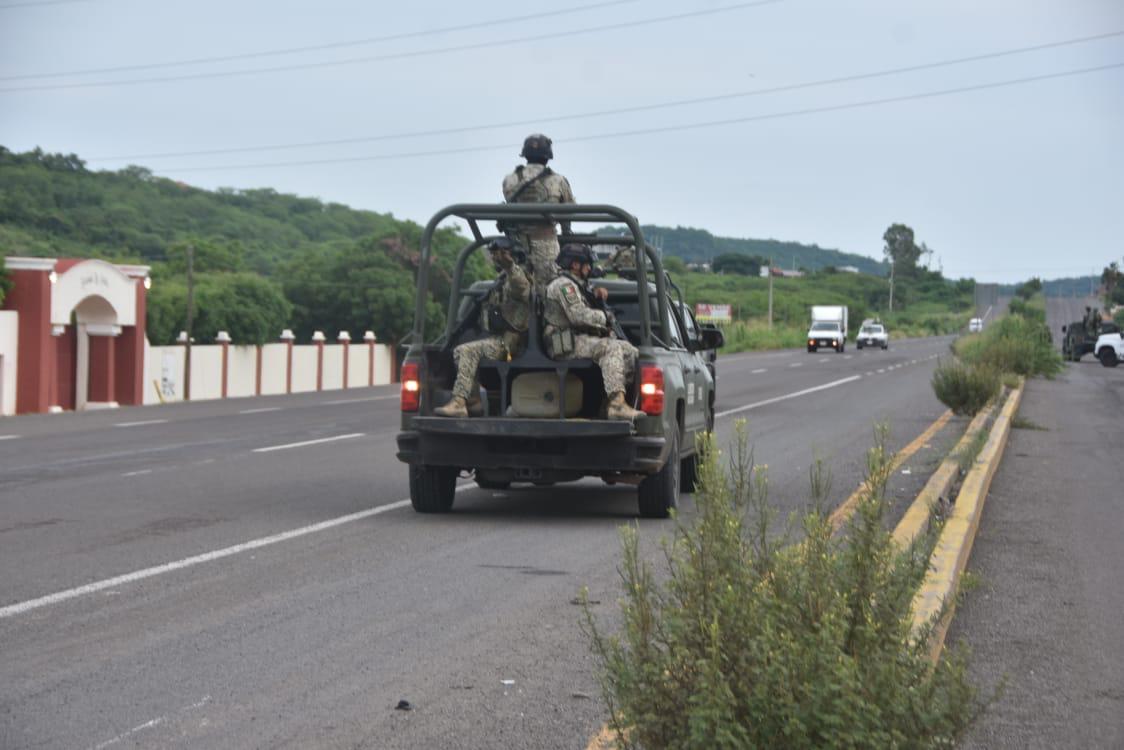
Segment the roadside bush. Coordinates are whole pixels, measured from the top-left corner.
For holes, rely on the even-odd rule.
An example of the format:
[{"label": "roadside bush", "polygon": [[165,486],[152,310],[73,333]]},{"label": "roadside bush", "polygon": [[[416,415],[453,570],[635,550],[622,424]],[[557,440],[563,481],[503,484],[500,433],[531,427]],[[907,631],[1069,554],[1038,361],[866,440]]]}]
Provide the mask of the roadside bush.
[{"label": "roadside bush", "polygon": [[803,543],[787,546],[773,534],[766,475],[754,467],[741,424],[726,471],[711,441],[701,442],[702,460],[696,496],[697,518],[691,526],[677,521],[673,538],[664,542],[668,573],[666,584],[641,557],[635,528],[622,529],[622,633],[610,636],[601,632],[586,605],[586,627],[602,666],[601,682],[619,747],[658,749],[769,748],[950,747],[980,711],[975,691],[967,682],[963,652],[946,657],[934,668],[928,658],[929,631],[910,637],[911,598],[926,569],[928,536],[903,553],[896,550],[885,527],[884,487],[890,473],[890,458],[881,439],[869,453],[870,492],[862,499],[842,541],[836,541],[822,505],[825,489],[822,473],[813,470],[812,510],[800,519]]},{"label": "roadside bush", "polygon": [[955,349],[959,357],[969,364],[1001,372],[1013,373],[1027,377],[1038,376],[1053,377],[1062,369],[1063,365],[1060,355],[1054,346],[1049,331],[1044,322],[1027,318],[1020,315],[1008,315],[999,319],[978,335],[965,337],[957,342]]},{"label": "roadside bush", "polygon": [[966,365],[955,358],[939,361],[932,377],[932,386],[938,399],[956,414],[974,416],[998,395],[1002,384],[999,372],[990,367],[982,365]]}]

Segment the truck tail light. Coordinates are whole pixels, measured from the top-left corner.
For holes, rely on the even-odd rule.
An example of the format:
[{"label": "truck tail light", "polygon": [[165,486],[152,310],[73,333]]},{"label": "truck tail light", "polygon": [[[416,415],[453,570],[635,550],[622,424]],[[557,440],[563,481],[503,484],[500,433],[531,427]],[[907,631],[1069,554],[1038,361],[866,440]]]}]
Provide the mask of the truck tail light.
[{"label": "truck tail light", "polygon": [[639,384],[640,396],[639,409],[650,416],[657,416],[663,413],[665,396],[664,391],[664,376],[661,368],[654,365],[641,365]]},{"label": "truck tail light", "polygon": [[419,370],[417,362],[405,362],[401,369],[401,412],[415,412],[419,410],[420,392]]}]

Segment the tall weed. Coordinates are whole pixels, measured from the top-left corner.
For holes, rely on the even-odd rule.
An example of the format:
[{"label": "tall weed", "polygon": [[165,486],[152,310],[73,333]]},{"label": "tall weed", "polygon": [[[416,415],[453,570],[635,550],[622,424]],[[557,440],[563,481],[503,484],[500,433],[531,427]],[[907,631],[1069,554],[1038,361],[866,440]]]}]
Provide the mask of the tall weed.
[{"label": "tall weed", "polygon": [[929,636],[911,637],[910,610],[912,595],[927,569],[926,536],[905,552],[897,551],[885,529],[884,487],[892,469],[882,434],[868,455],[869,493],[861,500],[843,539],[835,539],[822,502],[827,480],[814,469],[811,510],[798,519],[804,541],[790,546],[772,532],[776,513],[769,503],[766,472],[754,466],[741,423],[725,471],[711,437],[700,442],[701,462],[694,524],[677,521],[672,539],[665,540],[666,582],[643,560],[635,527],[622,528],[622,631],[618,634],[604,634],[586,606],[585,625],[600,661],[603,692],[620,748],[662,749],[765,748],[951,747],[980,710],[975,692],[967,680],[962,652],[944,659],[934,668],[927,658]]}]

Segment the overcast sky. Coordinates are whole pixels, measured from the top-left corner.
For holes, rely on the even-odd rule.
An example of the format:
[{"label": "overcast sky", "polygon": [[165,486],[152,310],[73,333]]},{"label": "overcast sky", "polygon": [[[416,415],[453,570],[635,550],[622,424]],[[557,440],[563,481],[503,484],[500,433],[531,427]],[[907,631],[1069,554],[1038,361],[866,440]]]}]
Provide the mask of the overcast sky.
[{"label": "overcast sky", "polygon": [[[499,200],[501,179],[517,162],[523,135],[541,130],[555,139],[553,168],[568,176],[579,201],[617,203],[648,223],[700,227],[725,236],[796,240],[881,258],[881,234],[891,222],[905,222],[932,248],[947,275],[998,281],[1095,273],[1124,251],[1124,32],[1124,0],[777,0],[752,5],[734,0],[600,2],[596,0],[353,2],[341,0],[73,0],[0,0],[0,145],[79,154],[95,170],[135,163],[199,187],[269,187],[423,222],[448,203]],[[736,98],[727,95],[842,78],[1097,36],[1104,38],[951,65]],[[871,102],[1115,65],[1105,70],[881,104]],[[599,116],[606,109],[638,108],[707,97],[712,101]],[[381,136],[490,125],[462,132],[373,140]],[[372,140],[268,150],[257,147],[351,139]],[[166,63],[244,56],[181,66]],[[227,153],[187,154],[216,149],[245,149]],[[513,18],[571,11],[519,21]]]}]

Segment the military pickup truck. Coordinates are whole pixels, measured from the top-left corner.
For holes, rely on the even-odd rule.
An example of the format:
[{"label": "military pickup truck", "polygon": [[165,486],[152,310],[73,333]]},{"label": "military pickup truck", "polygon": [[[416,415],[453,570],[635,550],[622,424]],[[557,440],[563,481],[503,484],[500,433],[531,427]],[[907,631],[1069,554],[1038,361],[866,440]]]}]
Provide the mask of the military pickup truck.
[{"label": "military pickup truck", "polygon": [[[458,476],[472,476],[480,487],[498,489],[520,481],[542,486],[588,477],[637,486],[639,514],[645,517],[667,518],[683,491],[692,491],[697,473],[696,436],[714,429],[715,382],[710,353],[724,344],[721,330],[696,324],[653,250],[645,244],[637,219],[619,208],[610,205],[560,204],[459,204],[442,209],[428,222],[421,240],[414,325],[401,367],[401,430],[397,438],[398,458],[409,465],[410,499],[416,512],[445,513],[453,507]],[[608,303],[624,335],[639,349],[639,359],[625,398],[645,415],[632,422],[605,419],[605,396],[600,369],[589,359],[555,361],[545,354],[541,335],[542,301],[533,295],[527,347],[511,361],[482,360],[478,372],[484,415],[465,418],[434,417],[433,409],[449,400],[456,372],[452,351],[457,344],[485,335],[475,319],[475,301],[487,294],[492,282],[463,283],[466,261],[497,236],[483,232],[483,221],[516,233],[520,224],[558,222],[570,231],[560,241],[637,248],[634,274],[595,281],[609,291]],[[426,331],[433,235],[440,222],[457,218],[469,226],[472,236],[456,258],[443,332]],[[624,236],[606,237],[574,230],[583,226],[625,225]]]}]

